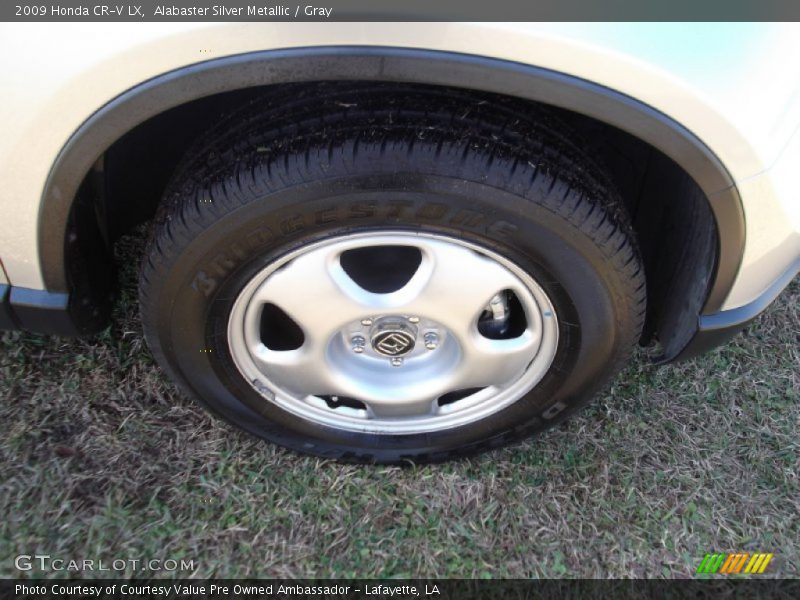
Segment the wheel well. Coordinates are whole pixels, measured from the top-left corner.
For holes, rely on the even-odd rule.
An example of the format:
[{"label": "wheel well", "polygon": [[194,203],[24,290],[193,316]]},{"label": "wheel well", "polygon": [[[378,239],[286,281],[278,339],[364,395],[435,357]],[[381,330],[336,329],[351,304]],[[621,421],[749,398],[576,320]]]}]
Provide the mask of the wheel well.
[{"label": "wheel well", "polygon": [[[708,297],[718,259],[718,239],[716,222],[707,198],[696,182],[672,160],[648,143],[616,127],[575,112],[551,107],[578,135],[581,144],[592,159],[607,170],[619,191],[633,222],[644,260],[649,298],[644,343],[656,336],[661,343],[667,360],[677,355],[696,332],[697,319]],[[183,104],[165,111],[139,124],[108,147],[85,180],[72,210],[71,222],[80,229],[82,237],[101,237],[109,249],[120,236],[153,217],[168,180],[187,148],[222,114],[263,92],[264,85],[251,88],[217,94]],[[97,243],[91,253],[77,250],[71,253],[70,272],[76,274],[87,268],[107,271],[114,267],[96,254]],[[314,85],[309,83],[277,85]]]}]

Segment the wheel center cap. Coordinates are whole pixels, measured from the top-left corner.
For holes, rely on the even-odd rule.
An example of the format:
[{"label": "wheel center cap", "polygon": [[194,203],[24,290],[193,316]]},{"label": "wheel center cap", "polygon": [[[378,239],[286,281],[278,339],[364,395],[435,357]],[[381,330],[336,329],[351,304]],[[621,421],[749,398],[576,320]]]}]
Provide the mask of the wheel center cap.
[{"label": "wheel center cap", "polygon": [[377,321],[373,327],[370,334],[371,342],[373,348],[377,353],[389,357],[396,357],[404,355],[413,350],[416,342],[417,334],[416,328],[409,324],[403,320],[389,317]]}]

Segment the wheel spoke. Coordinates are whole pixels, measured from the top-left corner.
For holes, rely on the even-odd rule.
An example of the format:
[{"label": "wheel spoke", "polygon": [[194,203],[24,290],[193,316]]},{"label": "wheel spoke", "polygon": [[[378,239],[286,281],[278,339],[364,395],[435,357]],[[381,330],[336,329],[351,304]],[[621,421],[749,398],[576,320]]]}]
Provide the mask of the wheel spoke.
[{"label": "wheel spoke", "polygon": [[339,392],[328,368],[321,368],[321,361],[324,350],[310,345],[306,345],[300,349],[288,351],[272,351],[257,341],[251,348],[251,353],[260,372],[271,381],[298,395],[335,394]]},{"label": "wheel spoke", "polygon": [[307,345],[318,347],[325,344],[332,334],[346,323],[357,319],[370,311],[370,294],[365,292],[352,281],[339,264],[335,254],[329,249],[324,247],[297,257],[267,278],[254,294],[254,300],[263,304],[272,303],[278,306],[292,318],[303,330]]},{"label": "wheel spoke", "polygon": [[374,399],[366,402],[368,414],[371,419],[388,419],[404,417],[427,417],[434,416],[438,410],[437,396],[432,398],[429,394],[424,394],[417,397],[389,398],[383,397],[379,400]]},{"label": "wheel spoke", "polygon": [[406,311],[410,313],[427,315],[441,323],[457,336],[463,342],[467,342],[467,336],[473,329],[479,316],[494,295],[505,289],[523,292],[522,284],[510,271],[495,261],[471,249],[435,240],[425,239],[419,244],[424,256],[416,274],[401,292],[411,295]]},{"label": "wheel spoke", "polygon": [[473,344],[464,350],[464,357],[460,367],[459,379],[464,387],[501,386],[514,380],[521,374],[534,358],[535,350],[538,346],[537,334],[535,330],[530,329],[518,338],[496,340],[485,338],[479,335],[473,336]]}]

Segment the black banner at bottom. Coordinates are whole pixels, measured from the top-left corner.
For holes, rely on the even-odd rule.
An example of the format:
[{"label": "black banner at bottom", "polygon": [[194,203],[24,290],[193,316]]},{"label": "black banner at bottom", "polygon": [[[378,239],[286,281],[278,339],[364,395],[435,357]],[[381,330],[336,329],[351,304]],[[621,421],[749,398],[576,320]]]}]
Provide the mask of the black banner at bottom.
[{"label": "black banner at bottom", "polygon": [[713,578],[700,580],[473,580],[176,580],[0,580],[0,600],[15,599],[53,599],[76,600],[84,598],[177,600],[270,599],[410,600],[419,598],[433,600],[481,598],[513,599],[554,598],[562,599],[683,598],[800,598],[800,580],[748,579]]}]

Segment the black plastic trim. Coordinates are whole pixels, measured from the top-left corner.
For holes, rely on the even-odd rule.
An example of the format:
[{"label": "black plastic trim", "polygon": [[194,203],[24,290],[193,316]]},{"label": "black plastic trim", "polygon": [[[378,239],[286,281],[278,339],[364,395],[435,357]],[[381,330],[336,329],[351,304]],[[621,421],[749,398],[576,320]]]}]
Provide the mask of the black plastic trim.
[{"label": "black plastic trim", "polygon": [[40,290],[21,288],[12,286],[9,295],[9,307],[14,317],[17,328],[32,332],[65,335],[77,335],[81,333],[70,318],[69,307],[69,295],[65,293],[56,293]]},{"label": "black plastic trim", "polygon": [[[67,293],[31,289],[5,285],[0,285],[0,330],[24,330],[29,332],[67,336],[79,336],[95,333],[105,327],[107,315],[87,317],[86,312],[89,307],[85,302],[75,302],[75,296]],[[97,313],[96,309],[90,309],[90,313]]]},{"label": "black plastic trim", "polygon": [[18,328],[18,326],[14,320],[12,312],[8,302],[8,299],[10,291],[10,286],[6,284],[0,284],[0,330],[13,330]]},{"label": "black plastic trim", "polygon": [[659,360],[659,364],[684,360],[696,357],[713,348],[727,342],[767,309],[770,305],[800,272],[800,258],[799,256],[785,272],[763,293],[753,301],[741,307],[708,315],[701,315],[698,320],[698,327],[697,331],[686,347],[674,357],[665,357]]},{"label": "black plastic trim", "polygon": [[727,170],[709,148],[682,125],[642,102],[600,85],[558,72],[519,63],[470,55],[435,51],[378,47],[315,47],[240,54],[187,66],[148,80],[113,99],[84,122],[65,145],[52,168],[44,190],[38,219],[40,264],[46,289],[56,292],[69,292],[64,240],[72,202],[85,175],[100,156],[118,138],[146,120],[166,110],[203,97],[234,90],[279,83],[327,80],[362,80],[423,83],[488,91],[534,100],[590,116],[628,132],[654,146],[675,161],[695,180],[709,200],[720,235],[718,262],[715,277],[703,310],[705,315],[719,311],[732,286],[740,266],[745,240],[744,214],[738,193]]}]

